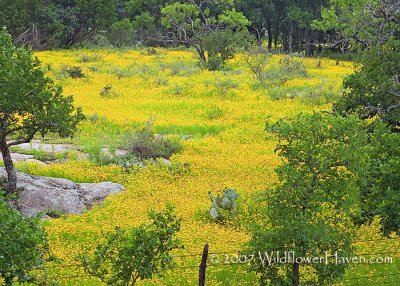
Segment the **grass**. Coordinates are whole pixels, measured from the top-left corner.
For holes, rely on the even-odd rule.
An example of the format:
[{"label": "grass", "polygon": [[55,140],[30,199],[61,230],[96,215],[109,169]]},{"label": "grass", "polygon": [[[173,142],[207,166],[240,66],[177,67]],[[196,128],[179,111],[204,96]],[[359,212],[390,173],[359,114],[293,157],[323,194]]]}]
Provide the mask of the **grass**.
[{"label": "grass", "polygon": [[[126,227],[139,225],[147,219],[147,209],[163,208],[168,201],[176,205],[178,214],[183,220],[179,236],[185,246],[183,250],[175,252],[178,268],[162,277],[138,285],[196,285],[200,255],[205,243],[210,243],[210,253],[228,252],[236,254],[249,239],[249,234],[243,226],[219,225],[204,219],[199,219],[199,214],[207,213],[210,206],[208,191],[216,192],[228,186],[237,190],[242,201],[246,201],[255,194],[272,186],[277,181],[273,169],[281,163],[274,151],[276,144],[275,139],[265,133],[265,121],[275,121],[285,116],[294,116],[299,113],[330,109],[331,97],[340,96],[342,78],[353,70],[351,62],[322,59],[318,66],[315,59],[304,58],[302,62],[307,70],[307,77],[297,77],[289,79],[281,86],[268,86],[264,88],[253,88],[256,82],[241,55],[229,62],[227,71],[201,71],[196,65],[197,60],[190,51],[156,49],[156,54],[132,50],[97,50],[95,62],[89,57],[94,54],[91,50],[69,51],[50,51],[36,53],[45,64],[52,67],[47,73],[64,87],[65,94],[72,94],[89,119],[81,124],[81,130],[73,141],[94,159],[105,145],[112,150],[123,146],[123,136],[142,125],[151,117],[155,119],[155,133],[181,137],[189,136],[190,140],[182,140],[183,150],[170,158],[172,166],[152,165],[136,170],[129,170],[113,165],[100,166],[92,162],[71,160],[67,162],[46,166],[27,163],[18,164],[19,169],[29,173],[71,179],[77,182],[115,181],[125,186],[127,190],[107,199],[104,203],[81,215],[73,215],[45,221],[53,252],[68,265],[76,263],[76,253],[102,239],[102,232],[113,230],[114,226]],[[246,265],[212,265],[207,270],[209,285],[257,285],[255,274],[247,272]],[[385,269],[369,265],[362,265],[348,272],[344,280],[373,273],[389,273],[399,265],[395,264]],[[78,62],[87,78],[82,79],[72,79],[68,77],[57,77],[57,72],[65,66],[70,66]],[[49,269],[50,276],[66,277],[83,275],[82,269],[55,267]],[[62,285],[100,285],[98,280],[85,276],[74,279],[60,278]],[[119,93],[119,97],[101,97],[99,93],[108,83]],[[399,247],[397,242],[381,240],[375,249]],[[282,62],[282,56],[273,55],[266,68],[270,69]],[[376,226],[367,226],[361,231],[365,236],[376,235]],[[239,213],[238,219],[249,221],[253,220],[243,207]],[[372,250],[366,243],[360,247],[366,251]],[[321,86],[324,91],[334,91],[328,95],[320,91]],[[178,88],[171,94],[175,87],[183,87],[182,93]],[[343,285],[356,285],[343,281]],[[294,96],[280,96],[289,93]],[[53,142],[60,140],[52,137]]]}]

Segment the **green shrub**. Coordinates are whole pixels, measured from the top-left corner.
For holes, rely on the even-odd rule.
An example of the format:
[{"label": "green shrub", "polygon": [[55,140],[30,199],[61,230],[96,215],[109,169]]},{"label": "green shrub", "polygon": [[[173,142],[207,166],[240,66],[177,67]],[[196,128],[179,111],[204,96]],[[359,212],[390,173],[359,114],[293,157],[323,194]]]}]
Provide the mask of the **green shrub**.
[{"label": "green shrub", "polygon": [[3,280],[4,285],[11,286],[16,279],[18,282],[37,281],[30,271],[44,266],[45,261],[50,258],[46,233],[40,224],[39,218],[25,218],[20,213],[5,202],[2,194],[0,194],[0,280]]},{"label": "green shrub", "polygon": [[144,79],[146,79],[151,76],[156,75],[158,71],[150,66],[146,64],[143,64],[136,67],[136,74],[140,77]]},{"label": "green shrub", "polygon": [[118,79],[129,77],[131,77],[137,73],[135,65],[129,65],[128,67],[124,68],[118,68],[118,67],[108,71],[109,74],[111,74],[115,75]]},{"label": "green shrub", "polygon": [[169,82],[167,78],[161,77],[159,77],[155,79],[155,85],[159,87],[160,86],[168,86]]},{"label": "green shrub", "polygon": [[272,99],[276,100],[297,98],[304,102],[308,104],[319,105],[334,102],[338,97],[341,93],[341,90],[333,86],[328,82],[323,81],[317,86],[311,86],[307,84],[299,86],[273,86],[268,90],[268,94]]},{"label": "green shrub", "polygon": [[83,72],[81,67],[77,66],[73,66],[71,67],[67,67],[63,68],[68,75],[72,78],[74,79],[81,78],[85,77],[85,74]]},{"label": "green shrub", "polygon": [[100,92],[100,96],[105,97],[110,97],[112,94],[112,86],[111,84],[107,84],[107,85],[103,87],[103,88]]},{"label": "green shrub", "polygon": [[165,136],[155,136],[153,129],[153,121],[149,120],[144,128],[138,130],[132,134],[127,135],[127,146],[130,153],[134,155],[140,160],[152,159],[163,158],[168,159],[174,154],[180,152],[182,148],[182,146],[179,140],[175,139],[166,138]]},{"label": "green shrub", "polygon": [[207,119],[211,120],[221,118],[224,114],[223,110],[220,108],[214,105],[206,111],[206,115]]},{"label": "green shrub", "polygon": [[236,97],[237,94],[232,90],[235,89],[240,85],[238,83],[230,79],[225,80],[217,81],[215,84],[215,90],[218,95],[223,98],[231,98]]},{"label": "green shrub", "polygon": [[166,65],[167,64],[160,64],[161,69],[169,69],[170,71],[170,75],[173,76],[191,76],[198,72],[199,69],[198,66],[192,64],[179,61],[175,62],[173,62]]},{"label": "green shrub", "polygon": [[274,84],[280,84],[282,85],[289,80],[296,78],[303,78],[309,76],[303,59],[299,57],[291,56],[284,56],[279,62],[279,66],[275,66],[268,70],[265,74],[266,79]]},{"label": "green shrub", "polygon": [[79,62],[87,63],[88,62],[94,62],[98,61],[102,59],[102,56],[98,54],[92,54],[88,55],[84,55],[79,58],[78,61]]},{"label": "green shrub", "polygon": [[150,224],[143,224],[137,227],[125,229],[117,227],[113,233],[109,233],[105,235],[105,241],[95,246],[95,250],[86,252],[79,257],[86,273],[99,278],[108,285],[134,285],[140,280],[152,279],[154,275],[162,276],[165,271],[174,267],[173,257],[171,251],[182,247],[180,243],[175,237],[180,230],[181,220],[176,217],[173,207],[168,206],[166,211],[162,212],[150,212],[149,215],[152,220]]},{"label": "green shrub", "polygon": [[47,152],[40,149],[39,150],[33,149],[31,150],[33,157],[34,155],[34,159],[41,161],[53,161],[57,159],[55,152]]},{"label": "green shrub", "polygon": [[202,45],[208,56],[206,61],[202,61],[202,65],[209,70],[219,70],[223,68],[225,63],[230,59],[234,58],[236,52],[242,48],[248,45],[250,35],[247,30],[239,31],[234,31],[228,29],[224,30],[218,30],[208,33],[202,40]]},{"label": "green shrub", "polygon": [[185,95],[186,91],[185,88],[187,87],[182,85],[176,84],[170,89],[169,93],[176,96],[181,96]]},{"label": "green shrub", "polygon": [[112,24],[111,29],[109,36],[109,39],[112,44],[118,47],[120,47],[132,45],[133,41],[133,26],[129,19],[125,18],[125,19],[116,22]]},{"label": "green shrub", "polygon": [[245,54],[245,58],[247,65],[250,69],[250,70],[253,74],[259,85],[264,86],[265,86],[267,78],[266,71],[266,67],[271,57],[271,54],[267,51],[266,51],[259,47],[258,46],[255,50],[254,48],[250,50]]}]

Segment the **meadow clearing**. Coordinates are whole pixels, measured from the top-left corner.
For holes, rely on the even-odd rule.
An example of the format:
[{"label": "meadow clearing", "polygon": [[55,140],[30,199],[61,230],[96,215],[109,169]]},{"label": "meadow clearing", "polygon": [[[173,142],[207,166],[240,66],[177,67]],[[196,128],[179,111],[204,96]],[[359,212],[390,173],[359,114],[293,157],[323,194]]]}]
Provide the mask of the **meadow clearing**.
[{"label": "meadow clearing", "polygon": [[[89,160],[77,160],[72,153],[65,162],[44,166],[31,163],[19,163],[18,169],[32,174],[66,178],[79,182],[113,181],[126,186],[125,191],[109,198],[102,204],[81,215],[70,215],[45,221],[52,249],[63,262],[50,264],[47,271],[64,285],[99,285],[99,280],[89,277],[77,266],[76,255],[102,239],[102,233],[113,230],[115,226],[125,227],[138,225],[147,219],[147,209],[163,209],[167,203],[174,203],[178,214],[183,220],[179,237],[185,248],[176,252],[177,268],[166,273],[165,277],[143,282],[139,285],[196,285],[201,250],[207,241],[210,245],[210,253],[220,255],[224,261],[225,253],[230,257],[238,253],[249,238],[246,228],[254,218],[253,213],[257,208],[257,195],[272,186],[276,180],[274,169],[281,161],[274,152],[276,140],[265,132],[266,123],[275,121],[285,116],[291,117],[302,112],[329,110],[332,102],[342,93],[342,79],[353,70],[353,63],[329,59],[303,58],[308,76],[294,78],[277,85],[260,88],[241,55],[230,61],[224,71],[207,71],[198,67],[196,58],[191,51],[157,49],[150,53],[145,50],[84,50],[50,51],[36,53],[50,77],[63,86],[65,94],[74,95],[76,106],[81,106],[88,119],[80,125],[80,131],[74,139],[62,140],[51,137],[47,141],[74,143],[90,155]],[[182,151],[172,156],[170,165],[157,164],[138,169],[125,169],[117,165],[99,163],[99,153],[105,145],[111,150],[122,148],[124,134],[145,124],[150,117],[154,120],[155,133],[184,138]],[[400,278],[393,275],[382,277],[383,273],[393,273],[399,266],[399,251],[400,241],[396,236],[391,239],[381,237],[377,223],[358,229],[359,239],[354,243],[358,253],[368,256],[387,254],[395,258],[394,264],[376,265],[353,265],[341,285],[377,285],[381,282],[392,286]],[[239,216],[234,222],[224,225],[213,222],[209,217],[210,200],[207,192],[217,192],[230,186],[239,192]],[[255,275],[246,271],[246,264],[218,262],[207,267],[209,285],[258,285]],[[75,79],[68,76],[65,67],[81,66],[84,77]],[[272,69],[282,61],[282,56],[274,55],[267,66]]]}]

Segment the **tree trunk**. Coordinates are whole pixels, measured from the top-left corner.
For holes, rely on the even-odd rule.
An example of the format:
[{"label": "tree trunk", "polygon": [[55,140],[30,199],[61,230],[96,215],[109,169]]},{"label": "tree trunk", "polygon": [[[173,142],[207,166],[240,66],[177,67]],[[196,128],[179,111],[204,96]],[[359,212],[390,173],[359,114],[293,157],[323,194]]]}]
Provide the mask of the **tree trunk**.
[{"label": "tree trunk", "polygon": [[199,46],[195,46],[196,49],[199,55],[200,59],[202,62],[206,62],[206,57],[203,49],[201,49],[203,48]]},{"label": "tree trunk", "polygon": [[272,26],[271,22],[269,22],[267,27],[268,39],[268,50],[272,50],[273,35],[272,34]]},{"label": "tree trunk", "polygon": [[1,142],[0,143],[0,150],[2,154],[3,159],[6,171],[8,176],[8,180],[6,186],[6,195],[12,194],[16,192],[17,176],[11,156],[8,145],[5,141]]},{"label": "tree trunk", "polygon": [[256,36],[257,44],[260,48],[262,45],[262,32],[261,32],[256,28],[254,28]]},{"label": "tree trunk", "polygon": [[276,50],[278,45],[279,31],[279,23],[277,22],[275,26],[275,30],[274,41],[274,46]]},{"label": "tree trunk", "polygon": [[300,264],[296,262],[294,262],[293,265],[293,271],[292,286],[299,286],[300,284],[300,275],[299,268]]},{"label": "tree trunk", "polygon": [[293,24],[291,20],[290,23],[290,29],[288,37],[288,45],[289,53],[291,54],[293,51]]}]

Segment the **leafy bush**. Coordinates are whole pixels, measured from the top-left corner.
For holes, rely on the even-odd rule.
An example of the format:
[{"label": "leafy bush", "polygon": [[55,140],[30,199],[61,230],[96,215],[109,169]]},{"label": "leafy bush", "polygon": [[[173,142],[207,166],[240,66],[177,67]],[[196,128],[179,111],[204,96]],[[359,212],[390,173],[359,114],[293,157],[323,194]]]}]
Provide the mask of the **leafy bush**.
[{"label": "leafy bush", "polygon": [[118,47],[122,47],[127,45],[131,45],[133,42],[133,26],[129,19],[125,18],[125,19],[116,22],[112,24],[109,39],[112,44]]},{"label": "leafy bush", "polygon": [[198,66],[192,64],[179,61],[175,62],[174,62],[166,64],[160,64],[161,69],[169,69],[170,71],[170,75],[173,76],[191,76],[198,72],[199,70]]},{"label": "leafy bush", "polygon": [[283,84],[289,80],[296,78],[307,77],[308,73],[306,67],[302,58],[293,56],[285,56],[279,61],[279,65],[274,67],[270,69],[266,72],[265,76],[270,82],[275,83]]},{"label": "leafy bush", "polygon": [[177,96],[182,96],[186,94],[186,87],[185,85],[175,84],[169,91],[170,94]]},{"label": "leafy bush", "polygon": [[77,66],[73,66],[71,67],[67,67],[63,69],[70,77],[74,79],[78,78],[82,78],[86,76],[85,75],[83,72],[81,67]]},{"label": "leafy bush", "polygon": [[100,96],[106,98],[116,97],[120,95],[115,91],[113,90],[113,86],[111,84],[107,84],[107,85],[103,87],[103,88],[100,92]]},{"label": "leafy bush", "polygon": [[153,121],[149,120],[145,127],[127,136],[128,149],[130,153],[135,155],[140,160],[153,159],[160,158],[164,158],[168,159],[174,154],[180,152],[182,148],[180,141],[172,139],[167,138],[164,136],[155,136],[153,129]]},{"label": "leafy bush", "polygon": [[235,89],[240,85],[238,83],[230,79],[225,80],[217,81],[215,84],[215,90],[217,94],[223,98],[232,98],[236,96],[237,94],[232,90]]},{"label": "leafy bush", "polygon": [[248,51],[245,55],[245,59],[248,66],[256,79],[261,86],[264,86],[266,82],[267,77],[266,74],[266,67],[271,56],[271,54],[267,51],[263,50],[263,49],[258,47],[257,49],[252,49]]},{"label": "leafy bush", "polygon": [[14,278],[20,282],[35,281],[35,277],[31,275],[30,271],[43,266],[45,261],[50,258],[47,240],[47,235],[41,226],[38,218],[25,218],[20,213],[5,202],[3,197],[0,193],[0,277],[4,281],[4,285],[13,285]]},{"label": "leafy bush", "polygon": [[227,60],[234,58],[236,52],[243,47],[247,46],[249,39],[249,34],[247,31],[217,30],[206,34],[202,40],[203,46],[208,55],[207,61],[201,62],[205,67],[210,70],[219,70],[223,67]]},{"label": "leafy bush", "polygon": [[222,109],[216,106],[212,106],[211,108],[206,111],[206,115],[207,119],[214,120],[212,119],[217,119],[223,116],[224,113]]},{"label": "leafy bush", "polygon": [[136,74],[136,72],[135,65],[130,65],[125,68],[121,68],[117,67],[113,69],[108,71],[109,74],[113,74],[114,75],[119,79],[129,77],[131,77]]},{"label": "leafy bush", "polygon": [[89,62],[94,62],[98,61],[102,59],[102,56],[98,54],[91,54],[89,55],[84,55],[77,61],[80,62],[86,63]]},{"label": "leafy bush", "polygon": [[339,97],[341,90],[334,86],[329,82],[321,81],[317,87],[306,83],[304,85],[274,86],[268,89],[268,94],[272,99],[276,100],[297,98],[304,102],[308,104],[319,105],[324,104],[335,101]]},{"label": "leafy bush", "polygon": [[156,69],[146,64],[141,64],[143,65],[136,66],[135,70],[135,74],[139,77],[146,81],[152,76],[153,76],[157,75],[159,71]]},{"label": "leafy bush", "polygon": [[[284,118],[272,125],[268,124],[266,129],[276,135],[278,141],[276,152],[284,159],[284,163],[275,169],[280,183],[265,192],[259,203],[265,206],[258,208],[262,219],[253,225],[251,239],[247,250],[251,253],[278,251],[282,253],[289,251],[295,253],[295,257],[322,256],[327,253],[336,253],[343,257],[350,257],[353,251],[352,240],[354,233],[354,225],[351,218],[359,213],[358,203],[360,186],[356,182],[365,178],[365,147],[368,138],[364,132],[364,124],[354,116],[347,118],[321,113],[315,113],[310,115],[301,114],[293,119]],[[300,265],[296,258],[287,263],[277,263],[265,264],[253,260],[250,268],[259,275],[260,285],[295,285],[301,284],[287,282],[302,279],[303,285],[331,285],[344,274],[348,264],[329,263]]]},{"label": "leafy bush", "polygon": [[93,254],[85,253],[79,257],[86,272],[94,276],[99,278],[108,285],[134,285],[140,280],[151,279],[155,275],[162,276],[163,272],[174,267],[173,257],[170,252],[175,249],[181,248],[179,241],[175,239],[175,235],[179,232],[181,223],[180,219],[177,219],[173,207],[168,206],[165,212],[150,212],[151,224],[143,224],[137,227],[126,229],[116,228],[115,232],[106,234],[105,241],[97,245]]},{"label": "leafy bush", "polygon": [[163,77],[159,77],[155,79],[155,85],[159,87],[160,86],[168,86],[169,82],[167,78]]},{"label": "leafy bush", "polygon": [[380,117],[394,129],[400,130],[400,77],[399,73],[400,67],[400,40],[391,40],[379,49],[375,48],[366,52],[361,61],[361,65],[357,67],[356,72],[348,76],[344,81],[344,86],[347,90],[344,95],[334,106],[335,111],[344,115],[351,113],[357,114],[362,119]]}]

